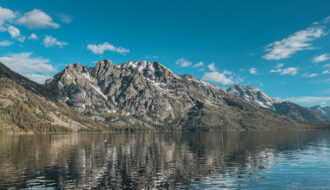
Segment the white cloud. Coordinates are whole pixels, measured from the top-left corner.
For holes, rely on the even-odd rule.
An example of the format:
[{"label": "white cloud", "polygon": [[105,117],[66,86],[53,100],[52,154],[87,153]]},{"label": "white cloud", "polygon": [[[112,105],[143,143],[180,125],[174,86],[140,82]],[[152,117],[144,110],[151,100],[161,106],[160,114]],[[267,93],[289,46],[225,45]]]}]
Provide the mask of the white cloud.
[{"label": "white cloud", "polygon": [[20,36],[21,34],[19,29],[15,27],[10,25],[7,30],[12,38],[15,38]]},{"label": "white cloud", "polygon": [[5,8],[4,8],[0,6],[0,25],[2,25],[5,21],[14,19],[15,17],[16,19],[16,13],[9,9]]},{"label": "white cloud", "polygon": [[330,70],[325,70],[321,73],[324,74],[330,74]]},{"label": "white cloud", "polygon": [[330,64],[325,64],[324,67],[326,67],[330,68]]},{"label": "white cloud", "polygon": [[245,69],[243,69],[243,68],[239,70],[239,72],[243,72],[247,70]]},{"label": "white cloud", "polygon": [[116,47],[113,45],[107,42],[102,43],[104,44],[97,44],[99,45],[93,44],[89,44],[87,47],[87,49],[91,51],[95,54],[104,54],[105,51],[109,51],[118,53],[123,54],[131,52],[129,51],[131,50],[121,47]]},{"label": "white cloud", "polygon": [[7,40],[2,40],[4,41],[0,41],[0,46],[3,47],[9,46],[13,44],[12,42]]},{"label": "white cloud", "polygon": [[330,59],[329,54],[322,54],[322,55],[314,57],[312,61],[316,63],[325,61]]},{"label": "white cloud", "polygon": [[149,59],[158,59],[160,57],[153,55],[154,56],[150,55],[147,55],[146,58]]},{"label": "white cloud", "polygon": [[176,64],[181,66],[182,67],[188,67],[192,65],[192,62],[188,60],[183,58],[178,58],[180,59],[176,60]]},{"label": "white cloud", "polygon": [[257,74],[257,69],[253,67],[249,69],[250,74]]},{"label": "white cloud", "polygon": [[308,74],[306,73],[301,76],[308,78],[313,78],[319,75],[320,74],[314,73]]},{"label": "white cloud", "polygon": [[63,22],[68,24],[72,22],[73,21],[73,17],[70,15],[62,13],[61,12],[58,16],[61,20]]},{"label": "white cloud", "polygon": [[228,78],[224,73],[219,73],[221,72],[212,71],[214,72],[205,72],[203,76],[202,75],[202,80],[216,82],[220,83],[224,85],[229,85],[234,83],[231,77]]},{"label": "white cloud", "polygon": [[53,66],[49,64],[49,60],[41,57],[31,57],[32,53],[30,52],[22,52],[24,53],[11,54],[7,56],[3,57],[0,57],[0,62],[1,62],[6,65],[11,69],[30,78],[31,76],[31,79],[40,82],[41,80],[41,76],[37,77],[37,75],[42,75],[47,76],[45,75],[52,73],[57,71],[55,70]]},{"label": "white cloud", "polygon": [[[232,76],[226,76],[228,75],[232,75],[232,72],[225,70],[222,72],[217,72],[215,67],[215,63],[210,63],[212,64],[207,65],[208,69],[212,72],[205,72],[202,77],[202,80],[208,81],[222,83],[220,84],[227,85],[234,84],[234,82],[232,78]],[[241,80],[240,78],[239,80]]]},{"label": "white cloud", "polygon": [[26,38],[25,36],[22,36],[19,29],[11,25],[9,25],[7,29],[6,29],[10,35],[12,39],[13,38],[16,39],[20,42],[24,42]]},{"label": "white cloud", "polygon": [[316,97],[310,96],[306,96],[304,97],[291,97],[283,99],[285,100],[290,101],[300,104],[307,105],[311,106],[309,105],[314,105],[327,104],[325,103],[329,104],[330,102],[330,97]]},{"label": "white cloud", "polygon": [[32,33],[28,38],[28,39],[33,40],[37,39],[39,37],[34,33]]},{"label": "white cloud", "polygon": [[23,43],[25,41],[26,37],[27,36],[21,36],[17,38],[18,41]]},{"label": "white cloud", "polygon": [[278,60],[282,59],[287,58],[294,54],[298,51],[300,51],[313,48],[311,42],[317,39],[326,35],[327,35],[327,33],[324,28],[326,27],[322,24],[326,24],[328,21],[328,19],[324,19],[321,23],[323,23],[321,24],[314,25],[303,30],[297,32],[279,41],[276,41],[272,43],[267,45],[265,51],[267,52],[263,57],[264,59],[269,60]]},{"label": "white cloud", "polygon": [[44,82],[48,79],[52,77],[51,75],[43,74],[25,74],[24,76],[38,83],[43,84],[44,84]]},{"label": "white cloud", "polygon": [[68,43],[63,41],[59,41],[55,38],[51,36],[48,35],[47,34],[43,40],[43,42],[45,46],[46,47],[59,46],[61,49],[64,45],[65,47]]},{"label": "white cloud", "polygon": [[285,68],[283,68],[284,64],[278,64],[275,69],[273,69],[269,72],[274,73],[279,73],[281,75],[296,75],[298,72],[298,68],[291,67]]},{"label": "white cloud", "polygon": [[207,66],[210,71],[215,72],[216,71],[215,64],[216,63],[212,63]]},{"label": "white cloud", "polygon": [[204,62],[201,61],[193,65],[194,69],[195,68],[203,67],[204,66]]},{"label": "white cloud", "polygon": [[59,28],[60,26],[59,24],[55,23],[51,17],[44,12],[39,9],[35,9],[31,11],[24,14],[24,16],[23,16],[17,20],[17,24],[18,23],[27,27],[31,29],[51,28]]},{"label": "white cloud", "polygon": [[227,70],[224,70],[223,73],[225,74],[232,75],[232,72]]}]

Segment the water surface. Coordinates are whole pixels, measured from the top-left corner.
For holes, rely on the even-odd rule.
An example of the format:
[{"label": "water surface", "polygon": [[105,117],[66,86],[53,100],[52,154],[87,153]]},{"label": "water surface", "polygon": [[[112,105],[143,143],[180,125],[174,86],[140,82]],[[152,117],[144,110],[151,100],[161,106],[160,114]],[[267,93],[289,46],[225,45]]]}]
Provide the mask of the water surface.
[{"label": "water surface", "polygon": [[326,131],[305,131],[278,132],[236,132],[154,133],[120,134],[87,133],[77,134],[51,135],[19,136],[0,136],[0,189],[140,189],[329,189],[330,179],[330,133]]}]

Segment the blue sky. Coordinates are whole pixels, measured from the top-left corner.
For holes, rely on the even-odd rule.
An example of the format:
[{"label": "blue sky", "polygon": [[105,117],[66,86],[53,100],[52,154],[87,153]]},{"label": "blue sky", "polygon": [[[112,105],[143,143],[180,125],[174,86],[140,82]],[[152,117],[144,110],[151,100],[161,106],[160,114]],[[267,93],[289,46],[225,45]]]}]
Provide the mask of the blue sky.
[{"label": "blue sky", "polygon": [[0,0],[0,60],[14,70],[39,82],[64,68],[67,64],[79,62],[85,65],[93,66],[97,60],[109,59],[117,63],[133,60],[157,61],[179,74],[187,73],[197,77],[220,85],[225,88],[233,84],[253,85],[261,89],[270,96],[292,101],[305,105],[313,105],[317,104],[330,105],[330,1],[324,0],[261,1],[218,1],[214,0],[192,1],[185,0],[165,1],[143,0],[138,1],[64,0],[51,1],[37,0]]}]

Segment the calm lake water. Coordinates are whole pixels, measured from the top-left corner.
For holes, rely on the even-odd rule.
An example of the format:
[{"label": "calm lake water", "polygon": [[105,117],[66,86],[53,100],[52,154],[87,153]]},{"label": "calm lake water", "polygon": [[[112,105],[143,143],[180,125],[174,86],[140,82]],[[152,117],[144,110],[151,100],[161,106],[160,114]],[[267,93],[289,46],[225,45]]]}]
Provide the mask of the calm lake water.
[{"label": "calm lake water", "polygon": [[227,132],[163,133],[115,134],[86,133],[80,134],[49,135],[21,136],[0,136],[0,189],[330,189],[330,131],[303,131],[292,132]]}]

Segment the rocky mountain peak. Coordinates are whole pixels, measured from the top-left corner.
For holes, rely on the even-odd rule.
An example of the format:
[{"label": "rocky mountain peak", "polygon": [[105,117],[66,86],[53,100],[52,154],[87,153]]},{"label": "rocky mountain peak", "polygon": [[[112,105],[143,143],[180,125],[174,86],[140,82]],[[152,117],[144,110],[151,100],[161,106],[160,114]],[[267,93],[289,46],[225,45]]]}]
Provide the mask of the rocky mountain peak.
[{"label": "rocky mountain peak", "polygon": [[150,80],[160,82],[165,82],[165,83],[169,80],[175,78],[179,78],[179,76],[175,74],[169,69],[162,65],[158,62],[148,62],[144,60],[140,62],[136,61],[131,61],[120,64],[117,65],[117,68],[124,70],[133,74],[140,74]]},{"label": "rocky mountain peak", "polygon": [[277,101],[267,95],[259,89],[255,87],[251,86],[235,85],[233,85],[227,89],[228,92],[233,94],[247,101],[256,103],[257,104],[263,107],[267,108],[271,108],[273,103],[276,103]]},{"label": "rocky mountain peak", "polygon": [[318,105],[314,106],[309,108],[309,109],[324,116],[328,118],[330,118],[330,106],[325,106]]}]

